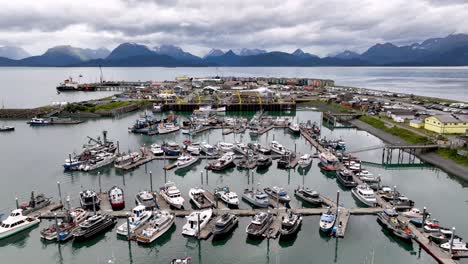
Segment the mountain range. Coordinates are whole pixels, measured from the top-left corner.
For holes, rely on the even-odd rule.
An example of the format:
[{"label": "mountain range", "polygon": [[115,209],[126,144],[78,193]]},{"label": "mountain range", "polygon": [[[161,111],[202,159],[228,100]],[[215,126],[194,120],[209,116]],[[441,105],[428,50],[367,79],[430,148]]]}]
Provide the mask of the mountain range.
[{"label": "mountain range", "polygon": [[468,34],[454,34],[441,38],[432,38],[419,43],[400,46],[390,43],[376,44],[369,48],[361,54],[348,50],[321,58],[316,55],[308,53],[298,49],[291,53],[276,51],[268,51],[261,49],[249,49],[245,48],[225,51],[218,49],[213,49],[203,57],[198,57],[174,45],[163,45],[152,47],[135,43],[125,43],[121,44],[111,51],[104,48],[96,49],[86,49],[69,46],[58,46],[48,49],[44,54],[36,56],[30,56],[23,49],[16,47],[0,47],[0,66],[96,66],[133,67],[160,66],[164,67],[207,66],[352,66],[459,66],[468,65]]}]

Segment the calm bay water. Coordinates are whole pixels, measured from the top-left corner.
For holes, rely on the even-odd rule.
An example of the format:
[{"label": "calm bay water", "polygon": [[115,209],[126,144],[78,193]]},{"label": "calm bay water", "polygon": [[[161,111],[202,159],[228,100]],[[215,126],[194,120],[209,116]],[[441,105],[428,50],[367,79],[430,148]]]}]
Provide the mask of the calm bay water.
[{"label": "calm bay water", "polygon": [[[407,245],[389,235],[377,224],[375,216],[352,216],[345,238],[337,240],[319,235],[318,217],[306,217],[301,231],[295,240],[287,243],[280,243],[276,240],[253,241],[246,239],[245,228],[250,218],[241,218],[239,226],[231,237],[219,242],[195,240],[181,236],[181,229],[185,219],[177,219],[175,227],[159,241],[150,246],[145,247],[117,239],[114,231],[81,245],[70,243],[60,245],[42,242],[39,237],[39,230],[51,223],[44,220],[40,226],[27,232],[0,242],[0,254],[3,260],[19,263],[27,263],[33,261],[40,263],[167,263],[174,257],[189,255],[198,263],[367,263],[375,254],[375,263],[435,263],[433,259],[415,244]],[[127,133],[127,129],[137,117],[138,112],[120,118],[92,120],[76,126],[65,126],[31,128],[22,121],[0,121],[0,125],[7,124],[17,127],[14,133],[0,134],[0,165],[2,169],[0,191],[0,212],[14,208],[16,195],[21,201],[28,199],[31,189],[57,197],[56,181],[61,181],[63,196],[71,195],[72,205],[79,205],[78,192],[84,188],[99,189],[97,172],[87,173],[64,173],[61,165],[69,152],[80,150],[82,144],[86,142],[86,135],[96,136],[104,129],[109,131],[109,137],[120,142],[121,150],[136,150],[140,145],[173,140],[181,143],[186,137],[180,134],[173,134],[151,137]],[[186,173],[163,172],[164,161],[154,161],[146,165],[127,173],[122,173],[110,168],[101,169],[103,190],[115,185],[122,186],[125,190],[128,208],[132,208],[134,195],[140,190],[149,188],[148,172],[153,171],[154,188],[159,187],[167,180],[175,181],[187,200],[189,188],[199,185],[211,190],[218,186],[228,185],[238,194],[252,183],[259,183],[263,186],[281,186],[291,193],[295,187],[303,183],[330,197],[335,197],[336,191],[341,190],[341,199],[346,207],[358,207],[349,191],[340,189],[335,179],[322,174],[317,166],[317,160],[305,176],[296,171],[277,170],[275,164],[266,172],[254,172],[253,180],[246,172],[234,168],[224,173],[211,173],[201,181],[200,173],[206,165],[205,160]],[[427,206],[432,214],[448,227],[455,226],[462,237],[468,238],[468,187],[468,183],[459,181],[436,168],[420,168],[388,170],[378,167],[367,167],[372,173],[381,175],[385,185],[397,185],[400,190],[416,202],[418,207]],[[323,129],[323,135],[329,138],[344,138],[350,151],[381,144],[379,139],[365,132],[353,129],[333,130]],[[313,151],[303,138],[293,136],[281,129],[275,129],[261,136],[258,141],[265,145],[274,138],[292,149],[296,146],[298,152],[304,153]],[[233,142],[240,140],[247,142],[251,140],[249,134],[222,136],[220,129],[197,136],[195,140],[205,140],[213,144],[219,141]],[[310,120],[319,122],[321,113],[310,111],[296,111],[295,115],[299,121]],[[362,160],[376,162],[380,161],[381,151],[375,150],[358,154]],[[302,203],[293,198],[292,207],[303,207]],[[244,202],[239,207],[249,208]]]},{"label": "calm bay water", "polygon": [[[150,67],[148,68],[103,68],[104,78],[108,80],[153,80],[157,81],[166,80],[172,80],[176,77],[184,75],[197,77],[216,76],[256,76],[279,77],[303,77],[329,79],[335,80],[337,84],[407,93],[458,100],[468,101],[468,67],[224,67],[214,68],[210,67],[192,68],[168,68]],[[81,75],[80,82],[95,82],[99,80],[100,73],[98,68],[55,68],[1,67],[0,72],[0,79],[2,83],[0,87],[0,100],[5,108],[23,108],[47,105],[53,102],[65,102],[80,101],[88,99],[98,98],[113,94],[113,92],[63,93],[57,95],[55,87],[62,81],[70,76],[76,78]]]}]

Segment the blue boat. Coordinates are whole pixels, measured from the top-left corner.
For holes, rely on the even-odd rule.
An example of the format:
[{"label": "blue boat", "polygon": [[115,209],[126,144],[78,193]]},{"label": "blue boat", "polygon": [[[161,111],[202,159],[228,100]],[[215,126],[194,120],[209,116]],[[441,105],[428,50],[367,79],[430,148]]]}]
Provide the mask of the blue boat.
[{"label": "blue boat", "polygon": [[31,126],[44,126],[52,124],[49,122],[51,121],[41,118],[34,117],[31,119],[32,120],[26,123],[30,125]]},{"label": "blue boat", "polygon": [[168,142],[164,144],[163,144],[162,148],[165,154],[171,156],[178,156],[181,154],[181,150],[179,145],[177,143],[173,142]]},{"label": "blue boat", "polygon": [[320,222],[320,229],[322,232],[327,233],[331,232],[335,224],[336,218],[335,213],[334,215],[330,209],[329,210],[321,215]]}]

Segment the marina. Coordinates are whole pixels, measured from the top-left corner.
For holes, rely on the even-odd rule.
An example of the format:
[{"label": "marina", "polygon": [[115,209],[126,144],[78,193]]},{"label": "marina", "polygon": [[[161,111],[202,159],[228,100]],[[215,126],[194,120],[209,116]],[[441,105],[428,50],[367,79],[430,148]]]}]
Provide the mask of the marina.
[{"label": "marina", "polygon": [[[189,242],[211,240],[217,217],[221,217],[227,212],[238,217],[240,227],[221,240],[228,244],[233,238],[248,237],[243,230],[256,214],[269,211],[273,217],[272,224],[263,232],[261,242],[254,242],[247,238],[247,247],[253,243],[269,244],[280,238],[274,248],[282,252],[284,219],[292,214],[301,214],[301,227],[293,237],[296,243],[313,228],[318,233],[318,217],[330,210],[337,213],[333,234],[340,241],[352,241],[356,234],[352,231],[363,227],[361,221],[368,223],[372,236],[381,237],[381,233],[375,220],[376,215],[383,212],[384,208],[393,207],[399,210],[408,210],[416,206],[428,205],[433,213],[438,216],[438,206],[427,204],[417,197],[416,201],[404,200],[406,194],[413,199],[413,194],[419,192],[398,181],[394,183],[391,176],[394,172],[370,166],[360,160],[375,160],[375,154],[358,153],[352,155],[360,162],[353,164],[340,160],[327,165],[330,171],[320,170],[322,158],[314,158],[309,166],[306,154],[318,157],[319,152],[336,154],[334,150],[329,150],[331,140],[326,143],[320,140],[324,135],[329,139],[343,139],[348,151],[360,146],[349,138],[360,140],[369,136],[361,132],[356,136],[344,130],[336,134],[322,127],[320,136],[305,124],[299,125],[301,137],[291,133],[288,124],[272,125],[257,130],[257,138],[253,138],[249,128],[239,129],[223,125],[205,126],[197,132],[189,135],[177,132],[152,136],[126,133],[125,123],[132,123],[137,114],[131,114],[114,123],[109,120],[100,121],[109,133],[107,137],[116,145],[115,155],[116,162],[121,150],[129,148],[127,153],[140,148],[141,157],[127,164],[123,163],[118,166],[108,165],[85,171],[66,170],[54,175],[63,182],[58,191],[70,196],[73,206],[77,206],[78,191],[92,189],[98,192],[101,203],[97,212],[119,219],[116,226],[125,226],[125,221],[129,216],[133,207],[133,193],[147,189],[155,196],[159,209],[167,212],[175,217],[175,228],[168,228],[171,239],[164,242],[171,244],[181,240]],[[178,155],[157,154],[144,146],[172,142],[182,146],[183,140],[200,141],[229,151],[231,147],[243,143],[250,149],[249,143],[270,147],[270,142],[277,141],[290,153],[282,153],[280,149],[271,154],[263,153],[268,149],[253,148],[248,151],[242,146],[237,148],[232,156],[234,166],[220,167],[214,163],[225,155],[221,153],[212,155],[203,152],[196,158],[200,160],[187,168],[177,168]],[[376,189],[377,206],[363,207],[362,202],[352,195],[352,191],[335,181],[337,171],[349,170],[353,181],[359,185],[366,184],[359,174],[362,167],[379,176]],[[189,191],[196,186],[204,188],[206,200],[213,201],[211,217],[193,238],[185,238],[180,230],[190,215],[197,211],[197,206],[189,202]],[[259,182],[263,188],[278,186],[288,192],[289,197],[286,203],[270,195],[267,208],[256,208],[240,199],[244,189],[255,187]],[[421,260],[443,263],[454,263],[452,259],[464,258],[464,253],[450,254],[428,242],[428,235],[410,223],[415,242],[429,254]],[[172,181],[176,183],[185,199],[184,207],[179,209],[168,203],[157,190]],[[66,217],[60,201],[55,196],[52,204],[36,211],[32,216],[40,217],[45,222]],[[250,150],[255,155],[262,155],[273,161],[273,166],[261,169],[249,166],[242,168],[236,163],[249,155]],[[127,202],[123,210],[113,211],[106,190],[113,186],[122,186]],[[321,206],[311,206],[302,198],[294,196],[294,192],[299,185],[311,187],[319,192],[318,198],[323,202]],[[239,196],[238,208],[231,208],[216,195],[216,189],[226,187]],[[71,151],[79,153],[79,137],[75,136],[75,141],[64,145],[67,149],[60,148],[63,153],[55,153],[54,168],[61,167],[63,160]],[[302,120],[320,123],[316,111],[297,111],[293,112]],[[333,236],[315,233],[319,240],[312,243],[328,240]],[[150,227],[147,223],[131,231],[138,234]],[[292,120],[291,114],[285,118],[280,114],[272,120]],[[284,170],[276,166],[283,158],[287,163]],[[115,228],[114,232],[108,231],[105,236],[115,236]],[[219,170],[206,170],[210,164]],[[129,240],[137,240],[137,235],[131,235]],[[466,233],[461,225],[460,237]],[[94,128],[89,135],[100,133]],[[46,187],[42,191],[56,193]],[[141,245],[137,247],[137,251],[146,249]],[[89,127],[93,125],[84,123],[79,126]],[[271,118],[272,113],[265,113],[266,118]],[[69,157],[68,164],[72,165],[73,159]],[[100,144],[105,145],[108,140],[104,139]],[[377,150],[369,150],[373,153],[381,153]],[[375,144],[380,140],[371,138]],[[164,240],[165,235],[155,241]],[[189,154],[182,149],[179,153]],[[182,114],[179,118],[188,118]],[[452,219],[443,219],[450,223]],[[23,127],[13,122],[16,127]],[[384,237],[391,236],[385,233]]]}]

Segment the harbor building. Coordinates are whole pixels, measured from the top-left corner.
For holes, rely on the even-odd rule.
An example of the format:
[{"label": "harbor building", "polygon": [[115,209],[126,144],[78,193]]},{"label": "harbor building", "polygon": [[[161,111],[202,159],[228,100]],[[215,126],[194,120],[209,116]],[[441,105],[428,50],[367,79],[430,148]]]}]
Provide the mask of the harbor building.
[{"label": "harbor building", "polygon": [[441,115],[435,115],[425,118],[425,122],[424,127],[427,130],[435,132],[441,134],[465,134],[468,129],[468,116],[462,115],[446,114]]}]

